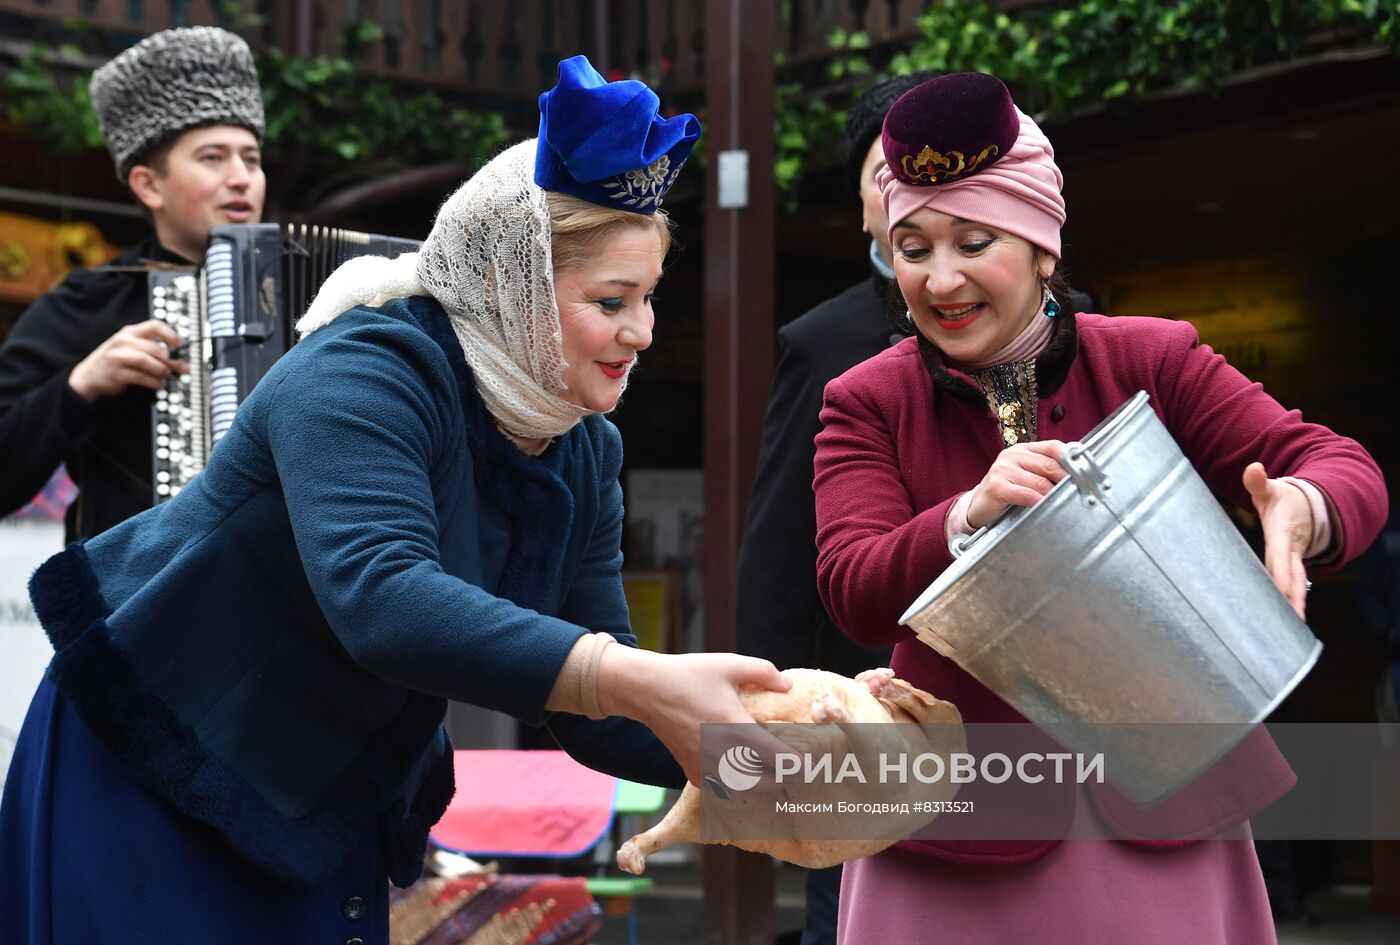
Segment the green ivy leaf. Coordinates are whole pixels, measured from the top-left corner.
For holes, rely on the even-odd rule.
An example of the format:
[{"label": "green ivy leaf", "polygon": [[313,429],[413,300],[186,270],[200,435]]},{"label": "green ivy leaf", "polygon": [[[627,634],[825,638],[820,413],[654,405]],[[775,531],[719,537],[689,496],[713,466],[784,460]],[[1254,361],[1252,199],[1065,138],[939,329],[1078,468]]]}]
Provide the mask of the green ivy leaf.
[{"label": "green ivy leaf", "polygon": [[779,148],[795,149],[804,149],[807,145],[807,140],[805,135],[799,130],[791,130],[783,133],[778,137],[777,144]]}]

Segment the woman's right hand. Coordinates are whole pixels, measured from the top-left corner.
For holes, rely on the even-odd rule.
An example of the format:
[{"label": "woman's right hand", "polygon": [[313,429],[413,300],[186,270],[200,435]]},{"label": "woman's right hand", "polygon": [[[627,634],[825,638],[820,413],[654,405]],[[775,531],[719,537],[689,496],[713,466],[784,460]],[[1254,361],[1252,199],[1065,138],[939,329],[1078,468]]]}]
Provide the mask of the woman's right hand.
[{"label": "woman's right hand", "polygon": [[[597,692],[599,707],[604,713],[631,718],[647,726],[674,756],[690,782],[700,784],[700,723],[754,724],[754,720],[739,700],[738,687],[747,684],[785,693],[792,685],[770,661],[724,653],[661,654],[626,646],[610,646],[605,649],[598,669]],[[773,750],[786,750],[786,746],[772,739]],[[756,740],[765,741],[765,737],[756,733]]]},{"label": "woman's right hand", "polygon": [[973,490],[967,512],[968,524],[975,528],[980,528],[990,523],[1010,505],[1033,506],[1067,474],[1058,462],[1065,444],[1058,440],[1046,440],[1011,446],[1001,452],[981,482]]}]

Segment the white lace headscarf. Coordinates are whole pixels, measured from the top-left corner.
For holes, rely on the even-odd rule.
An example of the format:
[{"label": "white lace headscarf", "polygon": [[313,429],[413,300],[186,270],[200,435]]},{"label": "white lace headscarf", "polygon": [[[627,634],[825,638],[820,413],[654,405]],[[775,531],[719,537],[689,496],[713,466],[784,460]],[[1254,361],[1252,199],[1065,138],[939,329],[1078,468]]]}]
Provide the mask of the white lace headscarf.
[{"label": "white lace headscarf", "polygon": [[565,364],[558,308],[554,292],[550,220],[546,192],[533,182],[536,141],[531,139],[512,146],[488,163],[445,201],[420,252],[393,258],[363,256],[347,261],[328,278],[296,327],[302,337],[329,323],[345,311],[360,305],[378,306],[395,297],[431,294],[447,313],[487,408],[502,428],[517,437],[546,439],[564,434],[591,411],[563,400]]}]

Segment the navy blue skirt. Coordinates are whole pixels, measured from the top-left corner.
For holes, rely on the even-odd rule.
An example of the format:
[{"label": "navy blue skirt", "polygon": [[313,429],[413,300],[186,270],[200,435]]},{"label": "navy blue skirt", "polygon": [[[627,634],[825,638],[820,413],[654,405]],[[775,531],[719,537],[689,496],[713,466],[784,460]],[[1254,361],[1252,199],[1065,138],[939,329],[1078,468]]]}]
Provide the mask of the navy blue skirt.
[{"label": "navy blue skirt", "polygon": [[388,882],[378,854],[378,837],[369,836],[336,874],[311,889],[289,889],[237,858],[210,829],[181,815],[125,774],[97,741],[47,677],[33,699],[11,763],[0,808],[0,941],[6,945],[135,945],[139,943],[295,943],[299,945],[337,945],[358,940],[366,945],[388,945]]}]

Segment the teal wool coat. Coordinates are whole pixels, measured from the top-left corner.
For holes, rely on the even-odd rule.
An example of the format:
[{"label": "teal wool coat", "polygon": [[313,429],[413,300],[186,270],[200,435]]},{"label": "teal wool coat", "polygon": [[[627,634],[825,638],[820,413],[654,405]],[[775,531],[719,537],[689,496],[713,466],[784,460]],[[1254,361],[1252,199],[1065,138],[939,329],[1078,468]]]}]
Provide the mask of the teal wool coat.
[{"label": "teal wool coat", "polygon": [[520,453],[497,430],[480,397],[446,315],[432,299],[413,298],[350,311],[291,350],[255,388],[201,474],[175,498],[47,561],[30,582],[34,608],[57,650],[49,674],[98,738],[134,777],[186,815],[217,830],[237,854],[289,883],[314,883],[336,868],[369,830],[380,831],[391,880],[403,886],[417,877],[428,829],[452,796],[451,750],[441,724],[448,698],[486,706],[549,729],[582,762],[620,776],[667,785],[684,784],[679,767],[649,731],[632,721],[545,713],[543,705],[569,650],[586,631],[605,631],[634,646],[620,580],[621,437],[605,417],[589,416],[537,458]]}]

